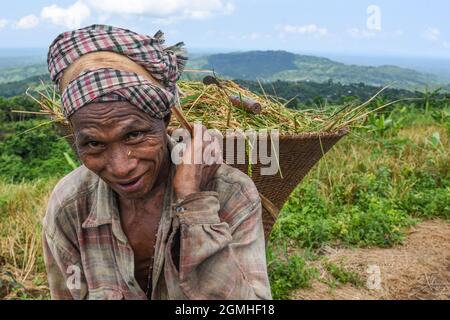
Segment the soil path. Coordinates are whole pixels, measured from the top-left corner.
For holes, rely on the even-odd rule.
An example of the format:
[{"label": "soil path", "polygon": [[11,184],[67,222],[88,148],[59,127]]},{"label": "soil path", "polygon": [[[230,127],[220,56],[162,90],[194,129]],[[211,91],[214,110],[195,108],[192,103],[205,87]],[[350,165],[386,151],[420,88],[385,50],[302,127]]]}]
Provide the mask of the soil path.
[{"label": "soil path", "polygon": [[293,296],[294,299],[437,299],[450,299],[450,223],[443,220],[433,220],[423,222],[411,229],[404,244],[389,248],[340,249],[326,248],[326,257],[330,262],[342,264],[346,269],[357,272],[364,281],[365,285],[359,288],[349,284],[339,286],[333,289],[320,281],[315,281],[311,289],[301,289],[296,291]]}]

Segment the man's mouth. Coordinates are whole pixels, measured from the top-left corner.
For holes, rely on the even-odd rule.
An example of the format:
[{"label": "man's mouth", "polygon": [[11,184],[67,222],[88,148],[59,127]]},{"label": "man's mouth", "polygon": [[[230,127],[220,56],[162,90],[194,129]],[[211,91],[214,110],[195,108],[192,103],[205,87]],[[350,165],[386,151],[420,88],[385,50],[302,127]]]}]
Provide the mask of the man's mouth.
[{"label": "man's mouth", "polygon": [[141,186],[143,179],[143,175],[142,175],[138,177],[130,180],[126,182],[120,183],[117,182],[116,184],[118,187],[120,189],[125,192],[133,192],[139,189]]}]

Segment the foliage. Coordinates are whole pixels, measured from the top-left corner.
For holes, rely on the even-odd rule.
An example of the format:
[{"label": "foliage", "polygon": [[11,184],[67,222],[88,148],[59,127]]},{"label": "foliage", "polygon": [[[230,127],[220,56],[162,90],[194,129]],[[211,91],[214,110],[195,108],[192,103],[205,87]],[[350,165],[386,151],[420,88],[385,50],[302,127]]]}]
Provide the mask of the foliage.
[{"label": "foliage", "polygon": [[[259,83],[254,81],[244,80],[234,80],[240,85],[260,94],[264,92],[270,95],[274,95],[285,99],[289,102],[288,107],[299,109],[319,107],[325,103],[333,105],[356,104],[360,102],[368,100],[383,88],[379,86],[373,86],[362,83],[355,83],[345,84],[340,82],[329,80],[325,82],[301,81],[285,81],[278,80],[271,82],[265,82]],[[416,91],[411,91],[389,87],[379,97],[373,104],[374,108],[386,102],[402,99],[416,99],[418,100],[411,100],[411,106],[424,110],[425,97],[428,99],[428,103],[432,105],[432,110],[438,110],[450,105],[448,94],[438,93],[428,96],[424,93]]]},{"label": "foliage", "polygon": [[311,280],[318,276],[318,270],[309,266],[302,255],[296,254],[289,256],[285,259],[281,258],[269,249],[268,251],[268,267],[273,299],[284,299],[288,298],[290,293],[295,289],[309,287],[311,284]]},{"label": "foliage", "polygon": [[76,158],[73,151],[68,144],[55,130],[53,126],[37,120],[29,120],[14,123],[14,132],[5,135],[4,139],[0,141],[0,177],[6,180],[16,182],[24,180],[31,180],[39,178],[59,176],[63,175],[71,171],[74,165],[67,162],[64,152],[72,159]]},{"label": "foliage", "polygon": [[40,110],[37,104],[33,102],[30,98],[22,95],[9,98],[5,98],[0,96],[0,123],[16,121],[34,118],[37,117],[33,114],[29,113],[23,113],[13,112],[16,111],[35,112],[39,112]]},{"label": "foliage", "polygon": [[330,262],[325,262],[324,265],[329,274],[333,277],[334,281],[331,282],[332,286],[336,286],[335,281],[339,284],[344,284],[349,283],[357,287],[361,287],[363,284],[361,277],[356,272],[348,270],[342,264],[337,264]]}]

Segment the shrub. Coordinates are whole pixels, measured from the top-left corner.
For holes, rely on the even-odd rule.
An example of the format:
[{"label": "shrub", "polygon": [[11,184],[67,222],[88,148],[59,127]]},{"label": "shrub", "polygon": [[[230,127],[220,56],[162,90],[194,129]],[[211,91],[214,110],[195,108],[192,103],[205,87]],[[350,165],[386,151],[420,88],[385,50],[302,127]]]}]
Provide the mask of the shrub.
[{"label": "shrub", "polygon": [[269,249],[268,268],[269,276],[271,285],[272,295],[274,299],[285,299],[289,298],[289,294],[295,289],[308,287],[311,285],[311,281],[318,276],[318,270],[308,266],[304,258],[297,254],[292,255],[287,258],[287,260],[278,258]]},{"label": "shrub", "polygon": [[14,132],[6,135],[0,143],[0,177],[6,180],[14,182],[25,180],[29,181],[40,178],[45,178],[64,175],[72,170],[71,166],[65,158],[64,153],[68,153],[72,158],[76,157],[65,139],[59,136],[52,125],[43,125],[42,121],[31,121],[16,122],[14,126]]}]

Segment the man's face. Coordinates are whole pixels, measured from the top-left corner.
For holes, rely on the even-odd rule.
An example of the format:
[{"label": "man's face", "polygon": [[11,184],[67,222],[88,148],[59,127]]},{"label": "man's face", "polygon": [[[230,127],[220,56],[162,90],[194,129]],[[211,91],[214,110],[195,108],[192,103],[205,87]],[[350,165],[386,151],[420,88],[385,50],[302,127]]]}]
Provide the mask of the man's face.
[{"label": "man's face", "polygon": [[80,159],[86,167],[95,173],[107,183],[120,196],[132,199],[142,198],[151,191],[157,180],[162,168],[166,168],[169,160],[168,156],[166,126],[163,120],[153,118],[127,102],[105,102],[101,103],[93,103],[85,106],[73,114],[70,119],[75,133],[75,139]]}]

